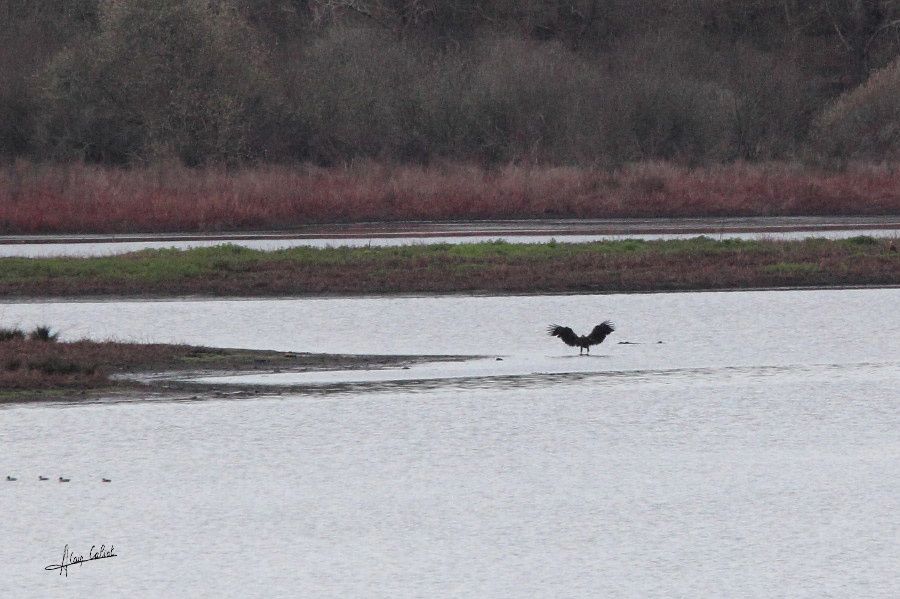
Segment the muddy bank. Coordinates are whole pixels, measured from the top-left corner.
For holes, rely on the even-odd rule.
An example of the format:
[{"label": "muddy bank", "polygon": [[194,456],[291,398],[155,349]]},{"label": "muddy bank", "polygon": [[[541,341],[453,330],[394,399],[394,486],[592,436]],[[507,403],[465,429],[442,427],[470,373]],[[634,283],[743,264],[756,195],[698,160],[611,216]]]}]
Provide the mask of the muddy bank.
[{"label": "muddy bank", "polygon": [[248,241],[320,239],[333,240],[337,246],[341,240],[358,239],[428,239],[446,237],[473,237],[498,236],[511,238],[544,235],[571,236],[600,235],[657,235],[674,234],[719,235],[733,233],[750,233],[773,234],[792,232],[811,232],[877,230],[900,231],[900,216],[894,215],[874,216],[832,216],[685,218],[615,219],[529,219],[439,222],[421,221],[316,224],[295,227],[290,231],[205,232],[96,234],[67,235],[60,234],[0,235],[0,245],[45,244],[147,243],[194,241],[223,243]]},{"label": "muddy bank", "polygon": [[[8,338],[0,341],[0,403],[36,401],[86,401],[102,397],[183,396],[198,395],[217,396],[239,391],[229,385],[206,385],[190,382],[191,377],[242,373],[297,372],[398,368],[426,362],[467,360],[469,356],[436,356],[354,355],[202,347],[183,345],[80,341],[68,342],[44,341],[25,338]],[[258,394],[261,389],[243,388],[239,392],[243,397]],[[174,382],[175,377],[186,382]]]}]

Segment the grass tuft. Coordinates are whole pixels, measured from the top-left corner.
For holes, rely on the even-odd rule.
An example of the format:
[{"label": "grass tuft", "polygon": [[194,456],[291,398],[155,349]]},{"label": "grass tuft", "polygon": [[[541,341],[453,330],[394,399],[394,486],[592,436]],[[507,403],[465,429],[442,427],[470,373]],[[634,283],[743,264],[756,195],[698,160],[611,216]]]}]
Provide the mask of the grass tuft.
[{"label": "grass tuft", "polygon": [[865,235],[861,235],[859,236],[850,237],[845,240],[845,242],[853,245],[870,246],[876,245],[879,243],[878,240],[873,237]]},{"label": "grass tuft", "polygon": [[17,328],[0,328],[0,342],[15,340],[20,340],[25,338],[25,332]]},{"label": "grass tuft", "polygon": [[33,341],[50,342],[56,342],[59,336],[59,332],[53,332],[49,326],[37,326],[29,335],[29,339]]}]

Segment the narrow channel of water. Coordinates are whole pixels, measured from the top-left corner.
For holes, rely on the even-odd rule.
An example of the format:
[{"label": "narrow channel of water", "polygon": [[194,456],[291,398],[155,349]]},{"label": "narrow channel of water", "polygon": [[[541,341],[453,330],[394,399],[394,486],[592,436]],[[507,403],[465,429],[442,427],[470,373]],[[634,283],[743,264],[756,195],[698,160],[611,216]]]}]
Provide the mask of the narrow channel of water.
[{"label": "narrow channel of water", "polygon": [[[674,239],[687,239],[698,237],[698,233],[683,233],[653,234],[642,233],[638,234],[581,235],[479,235],[420,237],[350,237],[275,239],[250,239],[163,241],[131,241],[72,243],[30,243],[0,244],[0,257],[46,257],[69,256],[81,257],[115,255],[147,249],[188,249],[200,247],[211,247],[227,243],[248,248],[268,251],[298,247],[388,247],[408,245],[454,244],[502,241],[509,243],[546,243],[553,241],[564,243],[576,243],[633,239],[657,240]],[[705,235],[716,240],[731,239],[798,240],[814,237],[830,239],[842,239],[862,235],[883,238],[898,238],[898,231],[891,229],[863,229],[857,230],[794,231],[788,232],[712,232]]]}]

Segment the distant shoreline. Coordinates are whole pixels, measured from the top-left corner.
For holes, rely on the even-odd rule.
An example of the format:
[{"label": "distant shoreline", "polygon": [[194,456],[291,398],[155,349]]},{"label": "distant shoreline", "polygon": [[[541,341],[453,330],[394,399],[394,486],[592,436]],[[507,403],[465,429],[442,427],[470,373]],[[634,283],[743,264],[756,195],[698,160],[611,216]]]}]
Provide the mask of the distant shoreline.
[{"label": "distant shoreline", "polygon": [[574,292],[570,291],[498,292],[426,292],[404,293],[328,294],[300,294],[272,296],[229,295],[231,296],[193,294],[189,295],[94,295],[55,297],[39,296],[15,296],[0,298],[0,305],[19,303],[71,303],[94,302],[171,302],[239,301],[260,299],[288,301],[302,299],[378,298],[487,297],[518,297],[566,295],[648,295],[682,293],[778,292],[900,289],[900,283],[893,284],[851,285],[789,286],[750,287],[736,288],[703,288],[684,290],[675,289],[640,291],[621,291],[599,292],[592,291]]},{"label": "distant shoreline", "polygon": [[669,235],[722,235],[746,233],[777,234],[810,232],[883,230],[900,232],[900,215],[874,215],[868,216],[798,217],[734,217],[630,219],[541,219],[367,222],[357,223],[327,223],[298,227],[288,230],[201,232],[74,234],[32,234],[0,235],[0,245],[130,243],[149,242],[218,241],[225,242],[310,239],[348,239],[409,238],[413,239],[483,237],[495,235],[504,238],[527,236],[560,236],[559,241],[566,242],[566,236]]}]

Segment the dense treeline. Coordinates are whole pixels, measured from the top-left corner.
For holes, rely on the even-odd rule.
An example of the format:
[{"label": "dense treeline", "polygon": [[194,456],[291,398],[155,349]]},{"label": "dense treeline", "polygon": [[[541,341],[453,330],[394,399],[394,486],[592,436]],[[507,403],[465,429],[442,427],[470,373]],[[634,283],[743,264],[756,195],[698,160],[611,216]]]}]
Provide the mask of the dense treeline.
[{"label": "dense treeline", "polygon": [[489,164],[516,162],[610,166],[632,161],[663,159],[689,164],[752,160],[897,160],[900,153],[900,0],[460,0],[0,0],[0,155],[4,159],[79,160],[109,164],[143,164],[169,159],[186,164],[306,161],[329,166],[361,158],[414,163],[448,160]]}]

